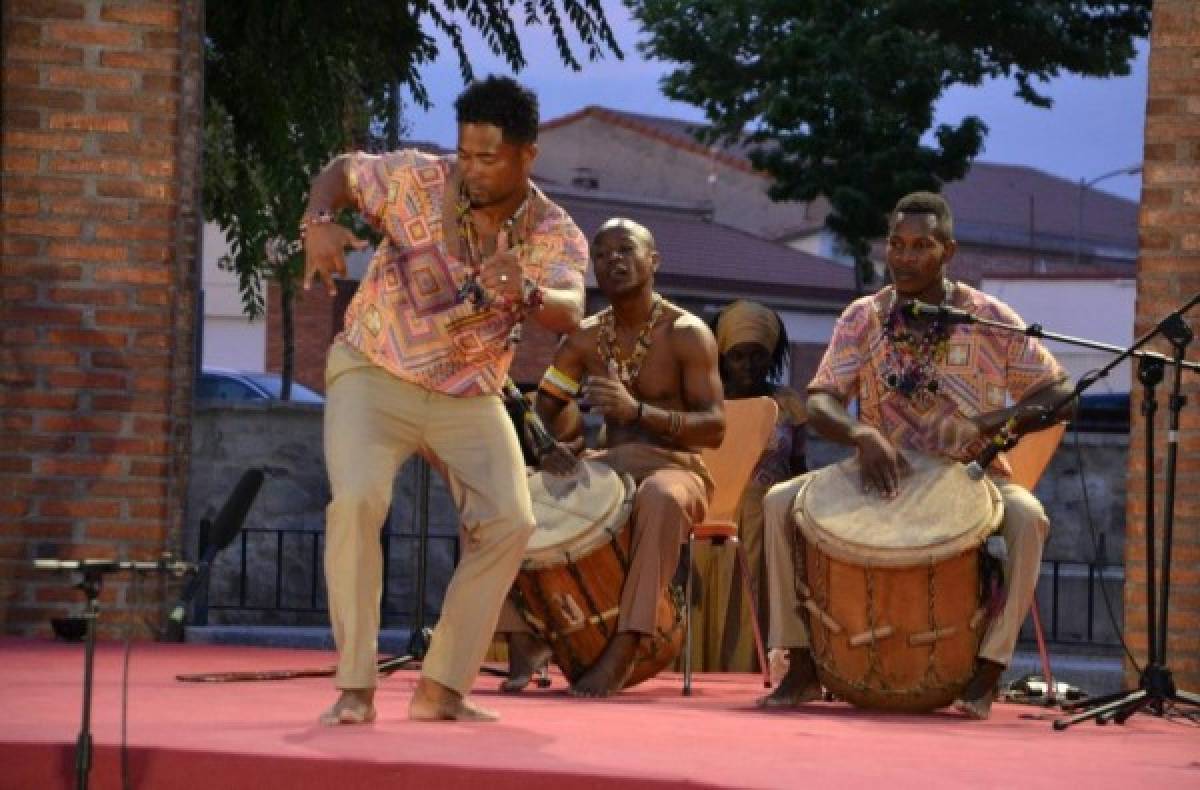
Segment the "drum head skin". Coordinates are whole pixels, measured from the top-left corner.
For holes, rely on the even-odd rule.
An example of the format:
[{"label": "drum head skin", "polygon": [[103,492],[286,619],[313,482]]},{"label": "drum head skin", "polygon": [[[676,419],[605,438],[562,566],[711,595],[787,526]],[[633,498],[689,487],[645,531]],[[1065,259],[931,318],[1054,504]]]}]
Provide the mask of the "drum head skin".
[{"label": "drum head skin", "polygon": [[857,458],[851,458],[813,472],[797,494],[792,514],[805,539],[835,559],[878,566],[906,567],[943,560],[979,544],[1002,524],[1003,506],[999,491],[989,479],[971,481],[963,464],[913,453],[905,454],[913,470],[900,481],[898,497],[889,501],[876,493],[864,493]]},{"label": "drum head skin", "polygon": [[583,460],[575,477],[557,476],[542,472],[534,472],[527,477],[537,527],[527,546],[523,568],[529,569],[565,564],[609,541],[625,521],[632,503],[633,483],[604,464]]}]

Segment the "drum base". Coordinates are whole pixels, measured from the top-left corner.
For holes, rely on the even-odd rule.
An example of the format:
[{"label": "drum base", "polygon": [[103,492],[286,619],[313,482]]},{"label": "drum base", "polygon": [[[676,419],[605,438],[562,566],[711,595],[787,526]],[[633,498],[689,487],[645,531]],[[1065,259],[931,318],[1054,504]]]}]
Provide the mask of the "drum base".
[{"label": "drum base", "polygon": [[834,668],[818,663],[818,675],[829,694],[862,709],[902,713],[925,713],[950,706],[966,686],[969,678],[953,685],[916,690],[865,688],[860,684],[852,684],[838,677]]},{"label": "drum base", "polygon": [[[625,528],[611,541],[579,559],[562,566],[520,571],[515,584],[517,608],[536,635],[550,646],[554,661],[570,683],[576,683],[596,661],[616,634],[620,596],[628,568],[630,533]],[[671,664],[680,653],[684,637],[682,591],[671,585],[659,597],[656,613],[656,632],[652,639],[641,639],[634,668],[624,687],[628,688],[654,676]]]},{"label": "drum base", "polygon": [[822,684],[840,698],[862,708],[903,712],[925,712],[950,705],[970,680],[986,622],[980,608],[979,551],[973,550],[942,562],[914,568],[878,568],[854,566],[830,559],[810,546],[807,555],[810,595],[805,602],[814,659]]}]

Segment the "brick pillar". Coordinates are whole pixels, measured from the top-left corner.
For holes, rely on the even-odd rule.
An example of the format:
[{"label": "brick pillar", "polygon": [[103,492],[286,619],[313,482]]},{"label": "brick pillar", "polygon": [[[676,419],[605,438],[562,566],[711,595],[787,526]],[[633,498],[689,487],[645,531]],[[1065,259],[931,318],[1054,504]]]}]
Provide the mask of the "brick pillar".
[{"label": "brick pillar", "polygon": [[[82,594],[69,587],[69,575],[31,571],[34,557],[146,559],[179,547],[184,516],[191,405],[197,268],[203,2],[116,2],[98,0],[3,0],[3,111],[0,210],[3,264],[0,268],[0,512],[0,630],[12,633],[48,633],[48,616],[78,612]],[[141,584],[136,612],[126,574],[105,580],[103,626],[154,613],[163,593],[159,582]]]},{"label": "brick pillar", "polygon": [[[1149,331],[1166,313],[1200,291],[1200,7],[1192,0],[1158,0],[1154,8],[1146,130],[1137,287],[1136,336]],[[1181,416],[1172,561],[1167,658],[1178,686],[1194,691],[1200,689],[1200,375],[1185,374],[1184,393],[1189,400]],[[1128,641],[1139,663],[1144,664],[1147,655],[1144,464],[1145,445],[1140,418],[1135,418],[1131,439],[1127,507],[1125,623]],[[1166,406],[1170,384],[1169,380],[1159,387],[1155,447],[1159,479],[1155,500],[1159,540],[1155,550],[1161,556],[1163,487],[1162,478],[1166,452]],[[1189,324],[1200,334],[1200,307],[1186,315]],[[1200,359],[1199,343],[1191,345],[1189,359]],[[1171,347],[1158,341],[1153,348],[1168,354]],[[1140,415],[1140,396],[1135,396],[1134,415]]]}]

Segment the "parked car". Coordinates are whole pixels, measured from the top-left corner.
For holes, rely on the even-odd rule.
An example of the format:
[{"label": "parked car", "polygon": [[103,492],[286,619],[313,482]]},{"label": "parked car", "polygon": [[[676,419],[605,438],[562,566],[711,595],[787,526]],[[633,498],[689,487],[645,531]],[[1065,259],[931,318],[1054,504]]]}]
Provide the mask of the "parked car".
[{"label": "parked car", "polygon": [[[195,395],[197,399],[240,401],[265,400],[280,400],[282,391],[282,376],[277,373],[259,373],[205,368],[201,373],[198,381]],[[290,401],[299,403],[324,404],[324,399],[322,395],[293,380]]]}]

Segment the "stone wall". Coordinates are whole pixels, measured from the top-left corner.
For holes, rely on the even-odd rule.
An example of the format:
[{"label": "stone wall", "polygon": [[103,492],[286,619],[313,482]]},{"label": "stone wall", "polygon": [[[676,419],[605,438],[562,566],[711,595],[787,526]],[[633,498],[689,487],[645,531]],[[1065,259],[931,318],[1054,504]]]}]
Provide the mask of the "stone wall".
[{"label": "stone wall", "polygon": [[[217,512],[245,470],[254,466],[266,470],[266,479],[245,520],[246,610],[209,609],[208,623],[314,624],[326,622],[322,564],[324,513],[330,494],[322,453],[322,406],[274,402],[254,402],[232,404],[200,404],[194,414],[189,519],[185,534],[190,557],[197,555],[200,520]],[[397,479],[387,531],[390,537],[388,585],[385,624],[406,625],[413,610],[416,574],[416,534],[420,514],[413,511],[420,472],[416,461],[406,464]],[[438,473],[431,471],[428,513],[430,541],[426,610],[431,618],[438,609],[455,561],[454,542],[459,522],[447,489]],[[241,535],[214,562],[209,602],[217,605],[240,604],[243,546]],[[263,530],[289,530],[288,535],[262,534]],[[281,607],[298,611],[275,612],[277,591]],[[281,545],[284,562],[281,573],[277,569]]]},{"label": "stone wall", "polygon": [[[329,490],[321,454],[321,407],[298,404],[203,404],[196,409],[193,430],[193,456],[187,545],[195,549],[200,518],[218,509],[246,467],[264,467],[269,474],[245,524],[252,530],[298,530],[304,534],[287,536],[283,543],[282,605],[298,609],[310,608],[314,583],[319,610],[325,606],[319,553],[315,562],[313,550],[322,531]],[[1104,542],[1109,563],[1120,563],[1123,550],[1127,437],[1081,433],[1077,452],[1070,432],[1037,489],[1054,525],[1045,558],[1073,562],[1096,561],[1094,543]],[[430,473],[429,525],[432,536],[426,610],[430,618],[437,612],[453,565],[457,517],[440,475]],[[389,552],[389,594],[384,624],[407,625],[411,616],[416,572],[415,540],[393,537]],[[277,586],[278,536],[249,533],[247,605],[273,608]],[[416,534],[414,506],[418,470],[411,462],[398,477],[388,531],[395,536]],[[242,611],[212,609],[208,623],[324,624],[324,612],[267,612],[261,609]],[[222,554],[215,566],[212,603],[237,603],[243,549],[238,541]],[[810,462],[814,468],[846,456],[845,449],[818,439],[810,439]],[[1081,467],[1097,537],[1094,541],[1085,517]],[[1064,583],[1062,601],[1068,605],[1079,592],[1078,576],[1074,582]],[[1070,639],[1082,639],[1083,626],[1069,628],[1065,620],[1061,632]],[[1041,594],[1049,628],[1050,591]],[[1119,600],[1119,586],[1113,589],[1114,600]]]}]

